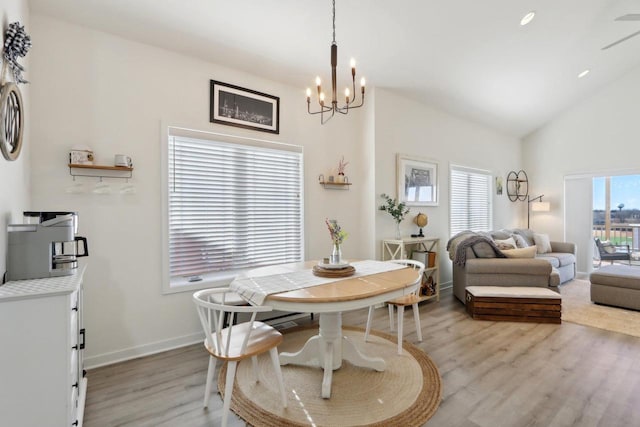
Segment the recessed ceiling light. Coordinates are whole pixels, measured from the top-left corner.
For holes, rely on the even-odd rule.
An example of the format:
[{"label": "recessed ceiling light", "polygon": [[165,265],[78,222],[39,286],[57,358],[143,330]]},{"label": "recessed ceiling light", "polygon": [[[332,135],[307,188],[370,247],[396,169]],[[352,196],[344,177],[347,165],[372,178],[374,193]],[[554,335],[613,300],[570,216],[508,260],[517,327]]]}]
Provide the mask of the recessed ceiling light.
[{"label": "recessed ceiling light", "polygon": [[530,11],[521,19],[520,24],[522,26],[524,26],[530,23],[534,18],[536,14],[536,12],[534,11]]},{"label": "recessed ceiling light", "polygon": [[590,71],[589,69],[585,69],[585,70],[579,73],[577,77],[579,78],[583,78],[584,77],[591,72]]}]

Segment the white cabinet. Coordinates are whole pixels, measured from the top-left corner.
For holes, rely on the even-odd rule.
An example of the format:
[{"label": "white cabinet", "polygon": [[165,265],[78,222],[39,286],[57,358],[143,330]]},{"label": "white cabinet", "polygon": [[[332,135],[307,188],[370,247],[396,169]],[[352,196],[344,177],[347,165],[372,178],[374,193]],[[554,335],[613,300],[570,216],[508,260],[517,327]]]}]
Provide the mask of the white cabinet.
[{"label": "white cabinet", "polygon": [[71,276],[8,282],[0,288],[0,425],[16,427],[51,426],[82,426],[86,385],[83,369],[84,330],[82,324],[82,285],[83,267]]},{"label": "white cabinet", "polygon": [[415,238],[387,239],[382,240],[382,260],[403,259],[411,259],[414,251],[420,251],[433,254],[433,258],[425,260],[421,260],[425,265],[423,283],[429,282],[434,284],[434,295],[421,295],[421,301],[436,298],[438,302],[440,298],[439,257],[438,245],[439,243],[439,238],[420,237]]}]

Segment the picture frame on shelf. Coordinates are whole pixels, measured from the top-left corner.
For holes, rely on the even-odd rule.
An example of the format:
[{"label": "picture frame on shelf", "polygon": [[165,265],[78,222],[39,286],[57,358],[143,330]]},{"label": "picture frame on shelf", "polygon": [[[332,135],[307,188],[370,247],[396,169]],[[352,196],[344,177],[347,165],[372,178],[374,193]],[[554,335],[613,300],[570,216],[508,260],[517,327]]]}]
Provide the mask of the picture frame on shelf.
[{"label": "picture frame on shelf", "polygon": [[397,196],[399,201],[404,203],[408,206],[438,206],[439,202],[438,173],[438,163],[433,160],[402,154],[397,154]]},{"label": "picture frame on shelf", "polygon": [[210,80],[210,122],[265,132],[279,134],[279,110],[280,98],[267,94],[214,80]]}]

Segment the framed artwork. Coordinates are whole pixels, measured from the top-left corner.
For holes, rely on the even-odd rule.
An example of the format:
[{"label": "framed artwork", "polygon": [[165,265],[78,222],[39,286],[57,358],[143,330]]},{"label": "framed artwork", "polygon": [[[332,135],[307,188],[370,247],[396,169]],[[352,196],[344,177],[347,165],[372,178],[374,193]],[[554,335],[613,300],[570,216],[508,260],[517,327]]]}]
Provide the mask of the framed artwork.
[{"label": "framed artwork", "polygon": [[279,97],[266,94],[217,81],[210,80],[210,122],[279,134]]},{"label": "framed artwork", "polygon": [[496,177],[495,176],[495,181],[496,195],[502,195],[503,193],[503,178],[500,176]]},{"label": "framed artwork", "polygon": [[409,206],[438,206],[438,163],[434,161],[417,157],[401,154],[397,154],[397,184],[398,200]]}]

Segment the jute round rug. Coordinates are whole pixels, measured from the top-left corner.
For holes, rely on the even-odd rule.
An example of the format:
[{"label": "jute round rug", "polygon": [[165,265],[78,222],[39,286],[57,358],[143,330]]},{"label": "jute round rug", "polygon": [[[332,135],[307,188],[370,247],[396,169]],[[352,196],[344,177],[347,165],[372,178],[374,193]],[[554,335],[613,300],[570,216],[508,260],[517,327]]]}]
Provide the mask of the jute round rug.
[{"label": "jute round rug", "polygon": [[[383,357],[386,362],[386,370],[382,372],[356,367],[346,362],[333,375],[331,399],[323,399],[321,395],[322,369],[293,365],[282,366],[289,407],[283,409],[269,356],[265,353],[259,357],[259,382],[254,382],[251,361],[246,359],[238,365],[231,406],[232,410],[250,425],[272,427],[305,426],[421,426],[436,412],[441,400],[441,380],[437,367],[427,354],[408,342],[403,343],[404,355],[397,355],[397,337],[377,331],[371,331],[370,342],[364,343],[363,328],[343,327],[343,333],[355,342],[357,346],[368,354]],[[284,341],[277,350],[291,352],[299,350],[310,336],[317,334],[317,326],[286,331]],[[221,369],[218,379],[219,390],[224,390],[226,363]]]}]

